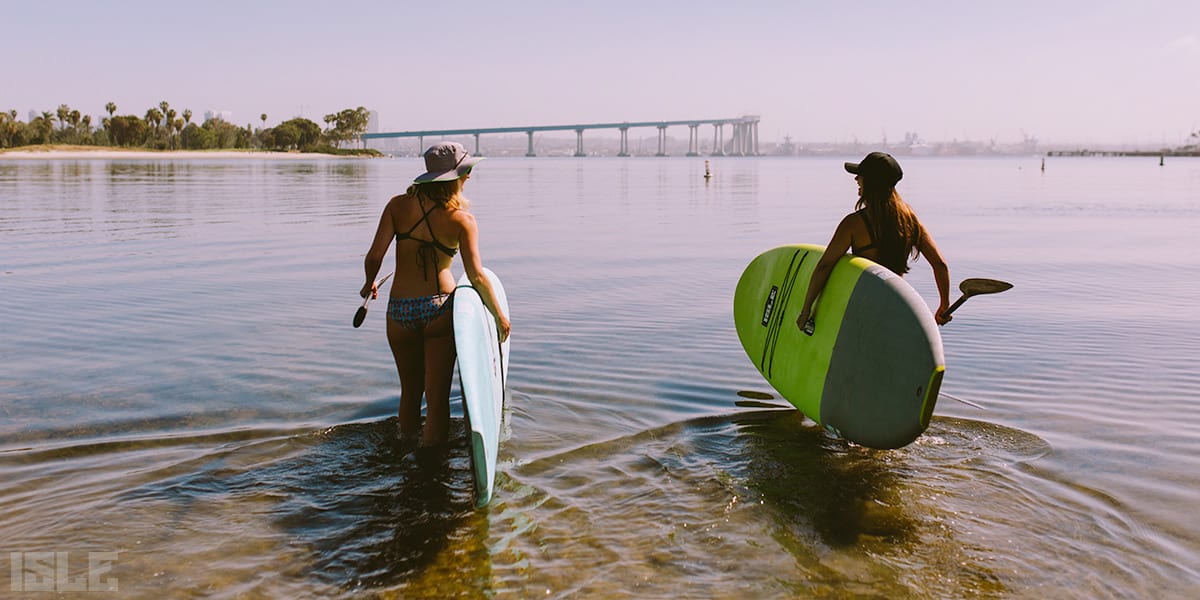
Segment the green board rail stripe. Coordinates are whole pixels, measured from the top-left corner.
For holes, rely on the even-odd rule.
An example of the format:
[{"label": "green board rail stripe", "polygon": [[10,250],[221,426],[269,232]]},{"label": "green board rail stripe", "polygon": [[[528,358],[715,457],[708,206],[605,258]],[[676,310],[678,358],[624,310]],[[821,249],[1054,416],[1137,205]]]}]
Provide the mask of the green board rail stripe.
[{"label": "green board rail stripe", "polygon": [[[773,373],[774,357],[780,331],[783,325],[784,315],[803,264],[809,253],[802,249],[798,249],[792,256],[787,270],[780,285],[778,294],[772,299],[768,297],[769,306],[764,307],[764,311],[771,310],[770,316],[764,315],[765,320],[769,320],[767,337],[764,342],[762,354],[760,361],[764,372],[770,377]],[[800,261],[796,260],[799,255]]]}]

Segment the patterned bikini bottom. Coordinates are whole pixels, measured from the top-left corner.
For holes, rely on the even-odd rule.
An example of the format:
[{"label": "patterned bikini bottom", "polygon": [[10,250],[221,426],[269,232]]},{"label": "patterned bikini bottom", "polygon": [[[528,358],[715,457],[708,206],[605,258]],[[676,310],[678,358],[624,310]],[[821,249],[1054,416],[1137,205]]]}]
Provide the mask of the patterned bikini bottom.
[{"label": "patterned bikini bottom", "polygon": [[388,317],[403,327],[411,329],[423,328],[452,306],[452,293],[441,293],[429,296],[406,298],[390,297],[388,305]]}]

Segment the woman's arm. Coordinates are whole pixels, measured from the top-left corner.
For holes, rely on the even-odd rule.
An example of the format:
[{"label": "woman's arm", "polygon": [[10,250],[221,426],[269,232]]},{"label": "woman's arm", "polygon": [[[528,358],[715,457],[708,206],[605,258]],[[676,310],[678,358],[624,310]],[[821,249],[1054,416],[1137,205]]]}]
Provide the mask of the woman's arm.
[{"label": "woman's arm", "polygon": [[360,292],[360,296],[366,298],[369,294],[373,298],[377,298],[378,290],[375,284],[375,279],[381,267],[387,252],[395,235],[394,225],[390,214],[392,204],[389,200],[388,205],[384,208],[371,246],[364,260],[365,283]]},{"label": "woman's arm", "polygon": [[822,256],[815,268],[809,281],[805,298],[801,312],[797,319],[797,326],[803,330],[806,323],[810,318],[813,304],[824,288],[828,280],[829,275],[839,259],[849,250],[852,242],[852,219],[857,217],[853,214],[849,214],[840,222]]},{"label": "woman's arm", "polygon": [[918,248],[920,253],[929,263],[933,271],[939,294],[939,306],[935,313],[935,320],[940,325],[950,321],[953,317],[945,314],[949,307],[950,279],[948,264],[937,247],[932,237],[922,224],[921,229],[921,242]]},{"label": "woman's arm", "polygon": [[465,271],[473,287],[479,294],[484,304],[492,313],[496,320],[500,341],[506,340],[511,330],[511,326],[507,316],[496,303],[494,299],[495,295],[489,279],[483,273],[483,267],[478,248],[478,230],[476,221],[473,215],[465,211],[456,211],[460,214],[459,221],[462,227],[462,232],[460,236],[460,247]]}]

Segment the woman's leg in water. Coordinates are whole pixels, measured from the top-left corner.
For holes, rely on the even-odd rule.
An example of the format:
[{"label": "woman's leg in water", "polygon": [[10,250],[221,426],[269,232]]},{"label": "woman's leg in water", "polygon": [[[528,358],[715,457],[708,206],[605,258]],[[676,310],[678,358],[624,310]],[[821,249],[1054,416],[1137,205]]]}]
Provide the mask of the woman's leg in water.
[{"label": "woman's leg in water", "polygon": [[424,328],[424,391],[427,404],[422,446],[433,446],[445,444],[448,440],[449,418],[449,400],[456,357],[456,350],[453,333],[453,311],[447,308]]},{"label": "woman's leg in water", "polygon": [[394,358],[401,384],[401,397],[398,410],[398,429],[401,437],[415,436],[420,428],[420,409],[425,387],[425,375],[424,336],[421,330],[403,327],[389,318],[387,324],[387,336]]}]

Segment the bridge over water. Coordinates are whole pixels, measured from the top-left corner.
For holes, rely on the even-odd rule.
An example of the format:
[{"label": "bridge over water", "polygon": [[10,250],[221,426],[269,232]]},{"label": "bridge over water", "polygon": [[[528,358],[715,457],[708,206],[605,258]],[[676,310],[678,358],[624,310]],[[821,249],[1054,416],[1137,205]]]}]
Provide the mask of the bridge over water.
[{"label": "bridge over water", "polygon": [[[473,135],[475,143],[474,154],[480,155],[479,140],[481,135],[496,134],[527,133],[528,139],[527,157],[536,156],[534,149],[534,133],[560,131],[576,131],[576,157],[585,157],[583,138],[584,130],[617,129],[620,135],[620,148],[618,156],[629,156],[628,130],[634,128],[658,128],[658,146],[656,156],[666,156],[666,130],[670,127],[685,126],[689,128],[689,149],[686,156],[700,156],[700,126],[713,125],[713,156],[758,156],[758,125],[760,118],[756,114],[732,118],[583,124],[435,130],[369,133],[361,135],[364,144],[371,140],[399,138],[418,138],[418,148],[424,149],[424,138],[443,138],[448,136]],[[731,137],[727,153],[724,135],[726,125],[731,128]]]}]

